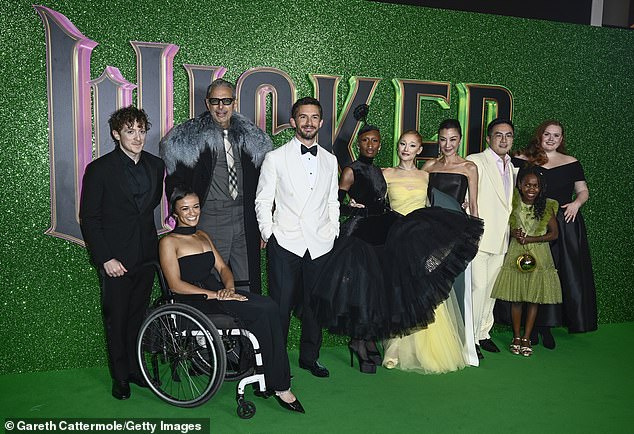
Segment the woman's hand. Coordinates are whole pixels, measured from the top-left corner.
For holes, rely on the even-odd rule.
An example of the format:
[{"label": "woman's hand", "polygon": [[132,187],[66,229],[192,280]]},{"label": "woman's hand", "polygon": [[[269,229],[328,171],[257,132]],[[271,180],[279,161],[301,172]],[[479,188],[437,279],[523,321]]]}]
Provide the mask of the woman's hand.
[{"label": "woman's hand", "polygon": [[582,205],[576,202],[578,201],[574,201],[564,205],[561,205],[561,208],[564,208],[564,216],[566,223],[573,222],[575,221],[576,217],[577,214],[581,206]]},{"label": "woman's hand", "polygon": [[350,201],[348,205],[351,207],[358,208],[365,208],[365,205],[361,204],[362,203],[357,203],[354,199],[350,199]]},{"label": "woman's hand", "polygon": [[581,206],[585,204],[589,198],[589,193],[587,185],[585,181],[576,181],[574,185],[575,195],[575,199],[574,201],[564,205],[559,206],[564,209],[564,218],[566,223],[574,222]]},{"label": "woman's hand", "polygon": [[218,291],[217,292],[217,299],[221,301],[227,300],[240,301],[247,301],[248,299],[247,297],[240,294],[235,293],[235,289],[233,288],[226,288]]}]

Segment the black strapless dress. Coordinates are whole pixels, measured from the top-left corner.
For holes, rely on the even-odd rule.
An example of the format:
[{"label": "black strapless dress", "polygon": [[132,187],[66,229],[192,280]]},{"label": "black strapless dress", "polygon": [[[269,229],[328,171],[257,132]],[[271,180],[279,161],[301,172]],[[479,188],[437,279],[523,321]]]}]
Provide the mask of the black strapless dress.
[{"label": "black strapless dress", "polygon": [[[581,211],[578,212],[574,222],[566,222],[564,216],[565,209],[560,206],[571,202],[576,181],[585,181],[585,176],[581,164],[577,161],[550,169],[543,168],[547,197],[556,200],[560,205],[557,215],[559,234],[558,239],[550,243],[551,253],[561,281],[563,304],[540,305],[535,325],[548,327],[565,325],[571,333],[597,330],[597,316],[596,293],[590,253],[585,223]],[[510,325],[510,307],[497,301],[495,313],[496,321]],[[527,160],[512,158],[514,166],[522,168]]]},{"label": "black strapless dress", "polygon": [[479,239],[482,233],[482,221],[469,222],[464,213],[434,208],[421,209],[404,216],[387,209],[385,202],[387,185],[380,169],[357,159],[351,166],[355,181],[348,194],[357,202],[366,205],[363,209],[342,209],[353,216],[342,225],[341,235],[327,261],[312,293],[312,305],[318,321],[333,333],[369,340],[382,339],[407,334],[434,321],[434,309],[448,297],[453,281],[464,269],[476,253]]},{"label": "black strapless dress", "polygon": [[[204,313],[210,314],[225,313],[239,318],[246,329],[253,333],[257,338],[261,347],[267,390],[282,391],[290,388],[290,366],[279,319],[279,312],[277,304],[268,297],[248,292],[236,291],[249,299],[245,301],[220,301],[215,299],[205,300],[192,300],[186,302]],[[213,290],[221,289],[222,287],[213,274],[215,258],[212,251],[186,256],[178,258],[181,279],[202,288]]]},{"label": "black strapless dress", "polygon": [[[468,179],[465,175],[456,173],[435,172],[429,174],[428,193],[431,206],[439,206],[448,209],[452,209],[456,211],[463,211],[462,204],[464,203],[468,186]],[[444,193],[456,202],[446,204],[435,194],[435,190]]]}]

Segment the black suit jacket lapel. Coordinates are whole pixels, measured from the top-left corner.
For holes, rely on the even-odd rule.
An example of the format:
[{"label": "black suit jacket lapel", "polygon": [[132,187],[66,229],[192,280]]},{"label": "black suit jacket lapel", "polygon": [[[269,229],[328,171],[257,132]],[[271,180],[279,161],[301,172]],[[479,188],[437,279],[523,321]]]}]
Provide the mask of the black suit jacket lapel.
[{"label": "black suit jacket lapel", "polygon": [[116,182],[123,193],[123,197],[131,203],[134,208],[138,210],[138,207],[132,193],[125,165],[120,155],[118,155],[118,150],[113,151],[113,152],[113,175],[116,179],[115,183]]},{"label": "black suit jacket lapel", "polygon": [[154,199],[155,193],[157,187],[157,183],[159,182],[157,174],[157,168],[152,165],[147,155],[144,155],[140,162],[143,166],[150,180],[150,188],[146,196],[142,207],[140,211],[144,212],[150,206],[154,203]]}]

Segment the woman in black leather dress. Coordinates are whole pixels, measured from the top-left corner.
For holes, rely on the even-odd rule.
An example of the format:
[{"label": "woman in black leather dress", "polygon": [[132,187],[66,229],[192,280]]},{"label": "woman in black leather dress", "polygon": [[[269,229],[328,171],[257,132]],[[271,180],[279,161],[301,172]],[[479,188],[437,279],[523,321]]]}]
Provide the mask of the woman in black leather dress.
[{"label": "woman in black leather dress", "polygon": [[[460,148],[462,136],[461,126],[456,119],[448,119],[440,123],[438,130],[439,157],[426,162],[422,169],[429,173],[428,198],[431,206],[437,206],[457,210],[469,209],[470,217],[478,218],[477,190],[478,184],[478,172],[475,164],[461,157],[458,153]],[[471,299],[470,282],[471,271],[469,266],[465,272],[456,278],[454,289],[464,323],[465,356],[469,364],[473,366],[478,366],[479,360],[474,340],[472,303]]]},{"label": "woman in black leather dress", "polygon": [[[447,119],[441,123],[438,129],[438,135],[439,157],[426,162],[422,169],[430,173],[428,196],[433,202],[433,188],[450,195],[462,205],[465,204],[471,216],[478,217],[477,193],[478,181],[478,172],[475,164],[463,158],[458,154],[462,138],[461,127],[458,121],[454,119]],[[467,190],[470,195],[465,202]]]},{"label": "woman in black leather dress", "polygon": [[[238,317],[247,329],[256,336],[261,346],[267,390],[266,397],[274,395],[281,406],[289,410],[304,413],[303,407],[290,390],[290,367],[280,323],[277,304],[267,297],[235,290],[233,276],[230,269],[219,255],[208,234],[196,228],[200,215],[199,197],[191,190],[175,188],[170,201],[171,214],[177,222],[175,229],[160,240],[159,249],[160,264],[171,291],[180,294],[204,294],[208,299],[204,301],[193,300],[188,303],[205,313],[225,313]],[[223,283],[218,282],[212,272],[214,267]]]}]

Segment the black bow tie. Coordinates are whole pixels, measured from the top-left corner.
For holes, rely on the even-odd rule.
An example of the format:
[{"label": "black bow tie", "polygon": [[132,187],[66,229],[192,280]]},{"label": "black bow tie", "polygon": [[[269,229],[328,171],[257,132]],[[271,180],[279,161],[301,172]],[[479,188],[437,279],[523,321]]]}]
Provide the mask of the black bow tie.
[{"label": "black bow tie", "polygon": [[302,144],[301,147],[301,154],[310,153],[314,156],[318,155],[317,154],[317,150],[318,146],[316,145],[314,145],[309,148]]}]

